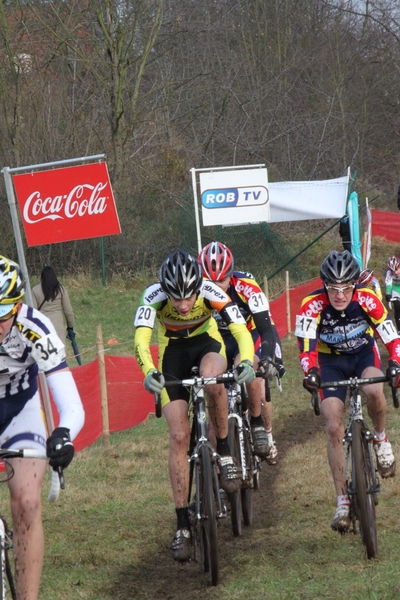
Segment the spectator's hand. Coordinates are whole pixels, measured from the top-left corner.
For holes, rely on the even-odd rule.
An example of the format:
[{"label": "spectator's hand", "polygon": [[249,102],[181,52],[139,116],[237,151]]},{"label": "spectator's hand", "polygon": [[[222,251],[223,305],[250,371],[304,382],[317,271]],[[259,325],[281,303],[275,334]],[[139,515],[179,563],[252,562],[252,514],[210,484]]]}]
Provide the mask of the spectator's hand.
[{"label": "spectator's hand", "polygon": [[387,303],[391,302],[391,294],[386,294],[385,296],[386,302],[389,302]]},{"label": "spectator's hand", "polygon": [[393,387],[400,387],[400,365],[397,361],[393,360],[389,360],[388,363],[388,367],[386,372],[386,376],[389,381],[389,384]]},{"label": "spectator's hand", "polygon": [[151,369],[147,374],[144,381],[144,386],[147,391],[151,393],[158,394],[161,392],[165,384],[165,379],[163,375],[159,371],[155,369]]},{"label": "spectator's hand", "polygon": [[248,360],[244,360],[237,366],[234,372],[235,379],[239,385],[251,383],[255,377],[255,373],[253,368],[253,364]]},{"label": "spectator's hand", "polygon": [[321,380],[318,368],[314,367],[309,370],[308,374],[303,380],[303,386],[308,392],[312,393],[318,389],[321,383]]},{"label": "spectator's hand", "polygon": [[71,341],[75,338],[76,335],[73,328],[72,327],[68,327],[67,329],[67,333],[66,337]]},{"label": "spectator's hand", "polygon": [[74,455],[74,447],[70,438],[70,429],[63,427],[57,427],[46,441],[46,451],[50,466],[56,471],[59,467],[66,468],[71,462]]}]

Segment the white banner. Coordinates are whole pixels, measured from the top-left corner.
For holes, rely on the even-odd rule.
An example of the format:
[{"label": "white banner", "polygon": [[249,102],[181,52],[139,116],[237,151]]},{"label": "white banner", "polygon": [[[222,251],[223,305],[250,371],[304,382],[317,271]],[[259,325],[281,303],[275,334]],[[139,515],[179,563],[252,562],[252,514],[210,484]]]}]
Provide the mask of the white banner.
[{"label": "white banner", "polygon": [[199,173],[202,208],[203,226],[215,225],[236,225],[247,223],[265,222],[270,220],[270,209],[267,174],[266,168],[248,168],[250,169],[206,171]]},{"label": "white banner", "polygon": [[303,220],[335,218],[340,218],[346,214],[346,207],[349,179],[349,175],[344,177],[334,179],[314,181],[301,181],[268,183],[271,217],[270,222],[296,221]]}]

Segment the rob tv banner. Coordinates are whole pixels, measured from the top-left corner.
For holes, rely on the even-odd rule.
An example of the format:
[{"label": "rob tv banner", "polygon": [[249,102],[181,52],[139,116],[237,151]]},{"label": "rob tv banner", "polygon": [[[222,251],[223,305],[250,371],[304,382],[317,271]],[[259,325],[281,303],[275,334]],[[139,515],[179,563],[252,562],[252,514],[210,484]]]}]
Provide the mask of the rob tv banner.
[{"label": "rob tv banner", "polygon": [[19,204],[28,245],[33,246],[109,235],[121,233],[120,226],[106,163],[97,163],[17,175],[13,175],[13,182]]},{"label": "rob tv banner", "polygon": [[203,226],[216,225],[236,225],[244,223],[250,223],[270,221],[270,209],[268,189],[267,171],[264,167],[238,170],[219,170],[203,172],[199,174],[202,205]]}]

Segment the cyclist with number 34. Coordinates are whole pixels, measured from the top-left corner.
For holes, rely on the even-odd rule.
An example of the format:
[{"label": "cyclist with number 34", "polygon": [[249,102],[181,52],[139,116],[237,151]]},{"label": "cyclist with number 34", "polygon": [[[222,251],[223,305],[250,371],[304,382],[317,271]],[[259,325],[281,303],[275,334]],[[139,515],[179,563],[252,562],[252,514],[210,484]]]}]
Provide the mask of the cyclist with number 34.
[{"label": "cyclist with number 34", "polygon": [[[178,248],[161,265],[159,281],[145,290],[135,317],[135,356],[145,376],[144,385],[146,390],[152,393],[160,393],[163,412],[168,424],[170,437],[169,458],[169,473],[177,517],[177,530],[171,545],[172,556],[176,561],[187,561],[191,555],[190,527],[188,503],[189,483],[188,451],[190,432],[188,409],[189,391],[182,386],[164,387],[166,380],[181,380],[189,377],[193,366],[199,367],[199,376],[214,377],[224,372],[227,367],[225,347],[213,315],[215,309],[222,316],[240,346],[241,362],[236,369],[238,383],[248,383],[254,379],[253,360],[253,341],[239,310],[227,294],[212,282],[203,280],[200,266],[196,258]],[[217,439],[216,450],[219,456],[220,485],[228,494],[237,491],[241,484],[241,468],[231,454],[228,441],[228,408],[227,391],[223,384],[205,386],[207,404]],[[156,318],[159,320],[158,341],[158,358],[159,372],[155,367],[150,350],[150,342]]]},{"label": "cyclist with number 34", "polygon": [[[22,302],[25,293],[24,282],[19,265],[0,255],[0,447],[12,450],[22,448],[47,451],[47,455],[54,470],[67,467],[73,458],[74,452],[72,441],[83,426],[84,412],[77,388],[65,359],[65,349],[50,320],[38,311]],[[26,458],[13,458],[6,464],[12,515],[17,599],[22,600],[37,600],[43,562],[44,540],[41,510],[41,489],[46,467],[46,461]],[[39,368],[44,372],[60,417],[60,424],[47,439],[43,420],[37,383],[37,376]]]},{"label": "cyclist with number 34", "polygon": [[[300,313],[296,318],[296,334],[298,338],[301,365],[305,376],[302,384],[311,393],[318,388],[321,382],[346,380],[352,377],[365,378],[382,376],[382,365],[374,333],[378,334],[389,353],[387,376],[392,386],[400,387],[400,339],[384,305],[373,291],[356,284],[360,275],[360,268],[354,257],[347,250],[343,252],[332,251],[321,264],[320,277],[325,287],[312,293],[303,300]],[[344,429],[343,420],[346,388],[320,389],[321,410],[326,422],[327,454],[337,496],[337,508],[330,527],[344,534],[350,527],[350,503],[346,487],[345,462],[343,447]],[[384,478],[394,477],[396,465],[392,449],[385,432],[386,404],[382,383],[374,383],[363,388],[367,401],[367,409],[374,427],[374,446],[379,474]]]}]

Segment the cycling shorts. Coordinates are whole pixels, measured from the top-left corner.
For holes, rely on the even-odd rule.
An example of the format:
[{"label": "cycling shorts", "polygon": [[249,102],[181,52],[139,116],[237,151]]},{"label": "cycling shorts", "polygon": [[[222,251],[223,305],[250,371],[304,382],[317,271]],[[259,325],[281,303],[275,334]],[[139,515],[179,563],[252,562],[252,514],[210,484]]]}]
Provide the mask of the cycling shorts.
[{"label": "cycling shorts", "polygon": [[[159,369],[164,375],[166,381],[179,379],[179,380],[191,377],[191,370],[193,366],[200,367],[201,360],[207,354],[211,352],[220,354],[226,359],[225,347],[218,331],[210,335],[206,332],[190,338],[169,339],[167,344],[163,347],[162,352],[159,357]],[[180,399],[189,400],[189,390],[180,385],[162,389],[161,398],[162,407],[171,401]]]},{"label": "cycling shorts", "polygon": [[21,449],[19,448],[41,450],[46,449],[46,432],[43,413],[41,408],[39,392],[37,391],[31,399],[27,401],[25,405],[19,413],[11,419],[9,423],[0,434],[0,447],[10,449]]},{"label": "cycling shorts", "polygon": [[[343,380],[355,376],[360,378],[367,367],[375,367],[382,370],[382,365],[377,344],[374,340],[373,344],[369,344],[362,350],[354,354],[331,354],[319,353],[318,357],[319,361],[320,373],[322,382]],[[347,392],[347,388],[343,387],[336,388],[322,389],[320,391],[321,400],[327,397],[336,397],[345,402]]]},{"label": "cycling shorts", "polygon": [[[239,351],[237,343],[233,335],[227,330],[222,330],[221,332],[225,344],[228,363],[228,368],[232,368]],[[282,364],[282,350],[281,341],[277,332],[276,328],[273,324],[272,326],[275,344],[275,358],[276,362]],[[261,338],[256,329],[250,330],[254,344],[254,354],[260,359],[262,358],[261,343]]]}]

